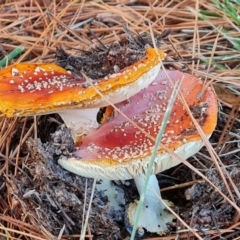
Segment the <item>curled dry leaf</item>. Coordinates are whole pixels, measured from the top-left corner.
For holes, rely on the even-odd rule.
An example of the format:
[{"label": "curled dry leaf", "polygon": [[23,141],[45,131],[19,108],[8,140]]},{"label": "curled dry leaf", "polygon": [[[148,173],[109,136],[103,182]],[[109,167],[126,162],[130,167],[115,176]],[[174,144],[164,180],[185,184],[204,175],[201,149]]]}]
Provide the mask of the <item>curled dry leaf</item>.
[{"label": "curled dry leaf", "polygon": [[236,96],[233,92],[232,93],[229,89],[225,88],[222,86],[218,84],[213,84],[214,89],[217,95],[217,96],[221,102],[226,103],[232,105],[237,104],[239,100],[238,101],[238,96]]}]

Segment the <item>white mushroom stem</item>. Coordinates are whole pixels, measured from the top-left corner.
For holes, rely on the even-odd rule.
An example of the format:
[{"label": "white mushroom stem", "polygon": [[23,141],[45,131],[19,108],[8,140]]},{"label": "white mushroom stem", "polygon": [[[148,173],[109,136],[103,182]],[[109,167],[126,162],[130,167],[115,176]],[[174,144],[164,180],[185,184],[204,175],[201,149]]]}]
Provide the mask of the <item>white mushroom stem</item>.
[{"label": "white mushroom stem", "polygon": [[68,128],[70,128],[72,133],[72,137],[76,143],[77,139],[83,135],[90,133],[95,130],[100,126],[97,122],[97,114],[99,110],[99,108],[91,108],[89,109],[81,109],[81,111],[78,109],[71,109],[65,110],[58,112],[61,117]]},{"label": "white mushroom stem", "polygon": [[[160,199],[161,197],[160,190],[157,179],[155,175],[151,175],[149,179],[148,187],[145,193],[145,197],[143,203],[143,207],[137,226],[138,230],[142,232],[142,228],[145,228],[149,232],[155,232],[161,235],[165,234],[168,230],[166,223],[172,222],[174,218],[173,215],[168,212],[165,208]],[[128,218],[130,225],[134,225],[133,224],[136,218],[136,212],[138,201],[129,205],[128,212]],[[141,197],[143,189],[145,179],[143,176],[134,178],[138,191]]]}]

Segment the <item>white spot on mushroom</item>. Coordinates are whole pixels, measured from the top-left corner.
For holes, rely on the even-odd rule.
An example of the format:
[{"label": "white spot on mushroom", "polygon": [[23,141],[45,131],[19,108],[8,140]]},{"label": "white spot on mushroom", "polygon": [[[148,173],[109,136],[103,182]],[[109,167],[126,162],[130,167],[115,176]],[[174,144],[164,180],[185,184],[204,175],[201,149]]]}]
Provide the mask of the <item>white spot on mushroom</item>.
[{"label": "white spot on mushroom", "polygon": [[12,76],[18,76],[19,74],[19,70],[15,68],[12,68]]},{"label": "white spot on mushroom", "polygon": [[45,72],[45,69],[41,68],[42,67],[37,66],[34,71],[34,72],[38,73],[36,72],[42,72],[40,71]]},{"label": "white spot on mushroom", "polygon": [[23,86],[19,85],[18,86],[18,91],[19,89],[22,94],[25,90]]}]

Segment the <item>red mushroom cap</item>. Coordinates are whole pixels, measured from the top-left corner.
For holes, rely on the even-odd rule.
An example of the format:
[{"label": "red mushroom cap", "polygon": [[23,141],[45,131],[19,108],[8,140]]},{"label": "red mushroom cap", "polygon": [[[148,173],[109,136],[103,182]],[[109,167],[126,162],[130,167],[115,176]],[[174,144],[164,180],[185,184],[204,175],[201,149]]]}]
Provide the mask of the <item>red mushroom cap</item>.
[{"label": "red mushroom cap", "polygon": [[[59,163],[68,170],[83,176],[113,179],[128,179],[140,176],[145,173],[154,145],[154,141],[130,123],[125,117],[116,112],[115,116],[97,130],[83,138],[79,149],[74,153],[74,157],[68,159],[64,158],[60,159]],[[182,79],[181,92],[191,110],[193,115],[197,120],[206,136],[210,136],[215,128],[217,120],[217,103],[216,98],[211,88],[207,88],[205,92],[200,96],[203,86],[203,82],[197,78],[191,75],[177,71],[161,71],[153,82],[148,87],[129,99],[116,105],[123,113],[151,136],[151,137],[156,138],[172,92],[172,85]],[[177,153],[185,159],[197,152],[203,146],[203,142],[196,128],[181,101],[178,98],[175,102],[171,111],[171,115],[163,136],[161,143]],[[167,169],[180,163],[179,161],[159,147],[153,171],[153,174]]]},{"label": "red mushroom cap", "polygon": [[108,100],[114,98],[114,102],[120,102],[136,93],[153,81],[158,72],[161,64],[161,60],[165,58],[165,54],[158,49],[146,49],[146,56],[127,68],[123,69],[118,74],[113,74],[102,79],[94,81],[95,88],[88,84],[85,79],[81,78],[69,73],[65,69],[53,64],[16,64],[6,68],[0,72],[0,97],[1,101],[0,108],[0,114],[10,117],[15,116],[41,114],[55,112],[63,109],[76,108],[85,108],[100,107],[109,105],[95,89],[99,90]]}]

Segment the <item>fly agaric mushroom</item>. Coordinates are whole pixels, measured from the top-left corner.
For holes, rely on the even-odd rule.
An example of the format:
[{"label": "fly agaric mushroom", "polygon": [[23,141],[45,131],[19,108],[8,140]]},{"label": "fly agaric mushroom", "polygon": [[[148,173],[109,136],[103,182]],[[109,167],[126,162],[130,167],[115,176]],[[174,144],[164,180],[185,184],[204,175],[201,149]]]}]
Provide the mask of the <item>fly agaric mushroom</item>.
[{"label": "fly agaric mushroom", "polygon": [[[114,103],[120,102],[130,97],[150,84],[158,74],[162,60],[165,58],[165,53],[158,49],[150,48],[146,50],[146,56],[128,67],[124,68],[118,73],[107,76],[103,79],[92,80],[93,88],[86,79],[71,74],[64,69],[54,64],[16,64],[8,67],[0,71],[0,115],[4,115],[8,117],[18,116],[37,115],[58,112],[63,119],[67,126],[71,128],[76,135],[75,139],[82,135],[82,128],[86,133],[97,127],[96,116],[99,108],[109,105],[106,101],[106,99]],[[106,98],[102,98],[95,89],[96,89]],[[77,109],[86,109],[83,114]]]},{"label": "fly agaric mushroom", "polygon": [[[61,157],[58,162],[62,167],[72,172],[85,177],[99,178],[111,180],[121,180],[134,179],[138,190],[141,193],[144,180],[144,176],[148,167],[151,156],[155,138],[160,128],[165,111],[172,93],[172,84],[182,80],[181,88],[181,92],[191,110],[192,114],[198,122],[206,136],[210,137],[216,125],[217,117],[217,103],[216,98],[211,88],[208,88],[201,94],[203,87],[202,81],[191,75],[177,71],[161,71],[156,78],[149,86],[132,97],[115,105],[119,110],[151,136],[146,135],[133,125],[121,114],[115,112],[114,116],[96,130],[83,138],[78,150],[75,151],[71,157]],[[154,174],[161,172],[179,164],[179,160],[163,149],[160,144],[149,183],[149,188],[146,193],[143,209],[138,226],[140,228],[144,228],[150,232],[156,232],[163,235],[168,229],[166,223],[171,221],[174,218],[164,210],[164,206],[155,195],[152,189],[160,196],[158,183]],[[170,118],[161,141],[164,145],[184,159],[186,159],[200,150],[204,143],[186,110],[181,100],[178,98],[173,105]],[[132,225],[135,218],[136,203],[132,203],[128,209],[127,216],[128,222]]]}]

